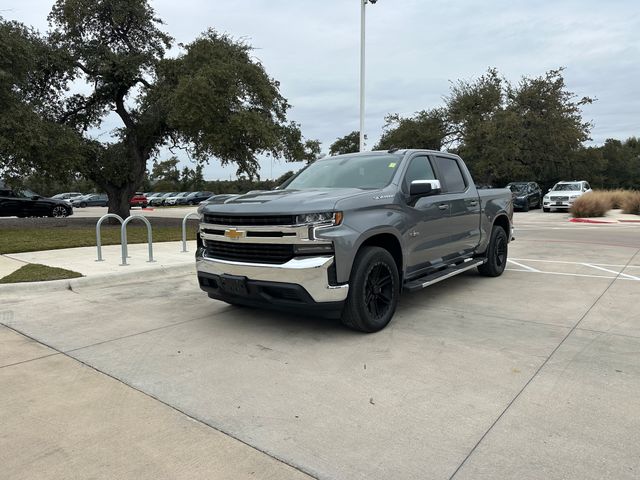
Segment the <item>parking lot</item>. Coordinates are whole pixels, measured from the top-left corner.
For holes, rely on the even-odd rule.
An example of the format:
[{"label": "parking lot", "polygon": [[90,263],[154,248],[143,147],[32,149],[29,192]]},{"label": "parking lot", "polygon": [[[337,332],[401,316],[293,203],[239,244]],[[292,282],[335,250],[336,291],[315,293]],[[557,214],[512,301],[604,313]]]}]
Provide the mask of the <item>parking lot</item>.
[{"label": "parking lot", "polygon": [[[164,459],[130,431],[145,414],[131,415],[126,390],[144,394],[144,413],[160,406],[170,415],[197,421],[182,425],[164,442],[178,468],[184,462],[190,478],[213,478],[207,462],[239,462],[254,454],[264,459],[227,478],[290,478],[381,479],[567,479],[638,478],[640,471],[640,224],[587,225],[568,223],[566,214],[535,211],[515,214],[516,240],[510,246],[510,264],[501,278],[483,278],[474,271],[440,283],[418,293],[404,295],[395,318],[385,330],[369,336],[344,329],[338,322],[229,306],[209,299],[198,289],[195,273],[54,292],[3,293],[0,315],[2,336],[30,343],[31,353],[19,358],[0,356],[0,385],[13,387],[0,389],[0,424],[12,440],[0,453],[0,462],[7,478],[29,478],[53,464],[52,475],[67,464],[77,464],[89,448],[97,463],[114,447],[118,453],[110,461],[115,473],[125,465],[138,473],[137,478],[176,478],[158,466]],[[107,417],[126,419],[114,433],[99,423]],[[99,407],[107,409],[106,417],[84,418],[82,410]],[[63,378],[57,362],[70,362],[80,370]],[[223,432],[232,443],[222,448],[206,439]],[[89,374],[110,381],[100,394]],[[80,422],[98,422],[82,434],[74,428]],[[36,401],[41,394],[52,395],[46,407]],[[196,424],[201,436],[186,436]],[[100,404],[107,393],[116,401]],[[67,417],[57,415],[61,408],[70,413]],[[85,476],[96,473],[89,465]]]}]

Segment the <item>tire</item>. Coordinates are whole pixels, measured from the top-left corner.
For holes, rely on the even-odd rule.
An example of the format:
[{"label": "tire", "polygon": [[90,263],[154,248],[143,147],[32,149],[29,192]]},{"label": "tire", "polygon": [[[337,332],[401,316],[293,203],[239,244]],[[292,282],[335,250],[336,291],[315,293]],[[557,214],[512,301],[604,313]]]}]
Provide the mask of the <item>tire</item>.
[{"label": "tire", "polygon": [[59,206],[54,206],[51,212],[51,217],[59,218],[63,218],[68,216],[68,214],[67,209],[63,206],[61,206],[57,205]]},{"label": "tire", "polygon": [[87,207],[87,203],[85,202],[81,202],[79,206],[82,208],[86,208]]},{"label": "tire", "polygon": [[477,268],[481,275],[491,277],[496,277],[502,274],[506,266],[508,255],[508,239],[507,234],[503,228],[495,225],[492,230],[490,242],[486,254],[486,262]]},{"label": "tire", "polygon": [[543,212],[548,212],[546,213],[550,212],[550,208],[544,208],[543,206]]},{"label": "tire", "polygon": [[349,292],[341,318],[342,323],[350,328],[368,333],[376,332],[384,328],[390,321],[395,313],[400,293],[400,283],[398,269],[393,257],[387,250],[379,247],[364,247],[357,254],[351,271]]},{"label": "tire", "polygon": [[528,212],[530,208],[529,200],[527,200],[526,204],[523,206],[522,211],[524,212]]}]

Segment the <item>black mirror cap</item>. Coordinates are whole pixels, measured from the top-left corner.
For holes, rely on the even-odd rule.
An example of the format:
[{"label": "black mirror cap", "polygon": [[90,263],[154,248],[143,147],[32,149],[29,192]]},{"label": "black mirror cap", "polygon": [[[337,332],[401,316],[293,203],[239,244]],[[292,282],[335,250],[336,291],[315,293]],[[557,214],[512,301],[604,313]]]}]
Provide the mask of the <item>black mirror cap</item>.
[{"label": "black mirror cap", "polygon": [[410,185],[410,196],[414,197],[434,195],[441,193],[441,186],[439,180],[413,180]]}]

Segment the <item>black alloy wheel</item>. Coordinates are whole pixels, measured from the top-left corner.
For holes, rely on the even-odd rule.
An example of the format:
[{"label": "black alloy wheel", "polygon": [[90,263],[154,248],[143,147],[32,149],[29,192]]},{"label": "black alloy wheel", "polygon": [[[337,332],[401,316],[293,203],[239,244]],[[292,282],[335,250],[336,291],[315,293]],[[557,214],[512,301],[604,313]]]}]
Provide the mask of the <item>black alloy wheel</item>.
[{"label": "black alloy wheel", "polygon": [[504,271],[507,263],[508,253],[508,238],[504,229],[499,226],[494,226],[492,231],[490,243],[487,249],[486,256],[486,262],[478,268],[479,273],[485,276],[494,277],[500,276]]},{"label": "black alloy wheel", "polygon": [[342,314],[341,321],[347,326],[356,330],[369,333],[381,330],[389,323],[395,313],[400,293],[400,280],[397,265],[392,255],[386,249],[379,247],[363,247],[357,254],[353,265],[349,283],[349,293]]},{"label": "black alloy wheel", "polygon": [[366,277],[364,293],[364,301],[367,309],[372,318],[379,320],[387,314],[392,305],[393,291],[393,280],[391,272],[388,266],[383,262],[379,262],[374,265],[372,265]]}]

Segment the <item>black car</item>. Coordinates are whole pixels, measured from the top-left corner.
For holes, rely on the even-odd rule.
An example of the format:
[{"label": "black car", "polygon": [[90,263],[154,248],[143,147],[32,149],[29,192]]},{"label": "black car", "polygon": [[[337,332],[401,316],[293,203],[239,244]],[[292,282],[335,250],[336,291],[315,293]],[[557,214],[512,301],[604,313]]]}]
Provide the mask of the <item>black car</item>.
[{"label": "black car", "polygon": [[523,211],[527,211],[531,208],[541,208],[542,204],[542,191],[536,182],[511,182],[506,186],[513,192],[513,201],[515,209],[519,209]]},{"label": "black car", "polygon": [[214,195],[213,192],[207,191],[201,191],[197,192],[192,192],[188,195],[177,200],[176,204],[187,205],[196,205]]},{"label": "black car", "polygon": [[108,204],[108,196],[105,194],[90,194],[75,198],[71,201],[73,207],[79,207],[83,208],[89,206],[97,206],[106,207]]},{"label": "black car", "polygon": [[66,217],[73,214],[73,209],[71,205],[68,201],[42,197],[28,190],[22,190],[0,189],[0,216],[35,217]]}]

